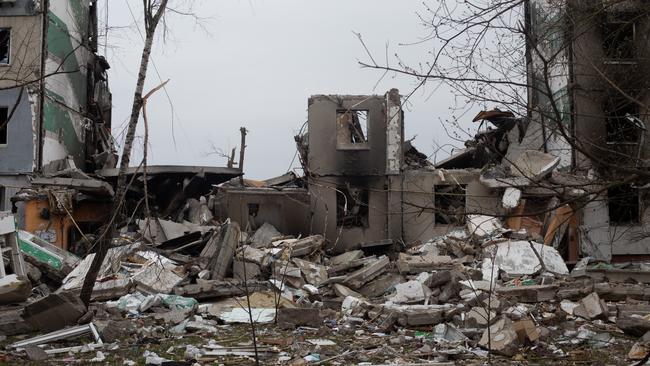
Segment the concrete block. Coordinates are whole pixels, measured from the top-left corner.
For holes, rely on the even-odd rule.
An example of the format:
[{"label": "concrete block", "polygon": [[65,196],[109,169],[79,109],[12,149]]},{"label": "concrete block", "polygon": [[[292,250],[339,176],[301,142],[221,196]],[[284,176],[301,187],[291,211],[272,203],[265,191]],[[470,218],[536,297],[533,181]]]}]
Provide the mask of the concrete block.
[{"label": "concrete block", "polygon": [[75,325],[78,319],[86,313],[87,309],[81,300],[76,294],[68,293],[62,293],[58,294],[51,294],[30,304],[25,307],[23,318],[36,330],[48,332],[58,330],[70,325]]},{"label": "concrete block", "polygon": [[27,277],[18,276],[14,274],[10,274],[0,278],[0,304],[4,304],[19,303],[25,301],[32,294],[32,287],[31,283]]},{"label": "concrete block", "polygon": [[300,269],[307,283],[312,284],[310,285],[318,286],[324,282],[328,279],[328,275],[327,268],[324,266],[304,260],[298,258],[294,258],[293,263],[297,265]]},{"label": "concrete block", "polygon": [[260,278],[261,274],[260,266],[258,264],[239,260],[235,260],[233,264],[233,278],[241,281]]},{"label": "concrete block", "polygon": [[573,309],[573,315],[581,317],[586,319],[591,320],[598,318],[606,319],[608,316],[608,309],[606,303],[602,300],[600,298],[597,293],[591,293],[581,300],[580,301],[578,306]]},{"label": "concrete block", "polygon": [[505,287],[500,287],[496,289],[497,294],[507,299],[511,299],[518,302],[533,303],[546,301],[550,301],[554,298],[558,288],[558,285],[533,285],[529,286]]},{"label": "concrete block", "polygon": [[323,324],[319,314],[319,309],[313,308],[279,308],[277,315],[277,322],[279,327],[283,329],[294,329],[299,326],[305,326],[318,328]]},{"label": "concrete block", "polygon": [[506,318],[501,318],[494,323],[490,328],[485,330],[479,342],[480,346],[493,352],[507,356],[513,356],[518,350],[518,342],[519,338],[515,330],[514,330],[512,322]]},{"label": "concrete block", "polygon": [[347,284],[350,288],[354,289],[358,289],[366,283],[370,281],[378,276],[384,272],[385,268],[389,263],[389,258],[385,256],[380,256],[377,260],[350,274],[345,278],[344,284]]}]

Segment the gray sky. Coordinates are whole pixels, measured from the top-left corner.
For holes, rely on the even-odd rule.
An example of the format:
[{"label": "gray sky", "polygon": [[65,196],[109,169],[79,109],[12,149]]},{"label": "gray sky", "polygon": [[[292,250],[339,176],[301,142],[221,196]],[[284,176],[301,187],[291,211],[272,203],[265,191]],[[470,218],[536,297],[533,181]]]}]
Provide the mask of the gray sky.
[{"label": "gray sky", "polygon": [[[225,165],[225,158],[209,154],[215,147],[227,151],[239,145],[239,126],[245,126],[248,130],[245,171],[248,178],[268,178],[287,172],[295,152],[293,137],[307,119],[307,98],[313,94],[381,94],[394,86],[407,95],[417,83],[414,79],[389,74],[373,89],[381,76],[381,71],[359,68],[358,59],[368,60],[362,45],[352,32],[359,32],[377,60],[385,60],[387,42],[391,65],[395,65],[394,53],[410,63],[426,60],[433,45],[403,46],[399,44],[416,42],[427,33],[415,13],[424,9],[420,1],[359,0],[265,0],[196,1],[195,11],[206,19],[199,28],[191,17],[169,16],[170,31],[165,41],[159,36],[154,45],[153,60],[160,74],[160,79],[151,64],[144,93],[168,78],[167,91],[174,107],[173,124],[169,100],[162,90],[151,98],[147,108],[150,124],[150,164]],[[121,133],[129,116],[143,41],[136,29],[126,0],[112,0],[108,5],[108,23],[110,27],[128,27],[109,30],[107,57],[111,65],[109,80],[113,96],[113,133],[121,144]],[[451,144],[463,146],[447,136],[440,122],[453,117],[454,95],[446,88],[433,89],[432,85],[415,93],[405,111],[405,131],[407,139],[416,136],[415,145],[426,154],[433,154],[437,145]],[[141,2],[128,1],[136,18],[141,23]],[[141,141],[132,158],[132,165],[142,159]],[[462,117],[464,128],[470,128],[473,112]],[[100,5],[103,18],[106,3]]]}]

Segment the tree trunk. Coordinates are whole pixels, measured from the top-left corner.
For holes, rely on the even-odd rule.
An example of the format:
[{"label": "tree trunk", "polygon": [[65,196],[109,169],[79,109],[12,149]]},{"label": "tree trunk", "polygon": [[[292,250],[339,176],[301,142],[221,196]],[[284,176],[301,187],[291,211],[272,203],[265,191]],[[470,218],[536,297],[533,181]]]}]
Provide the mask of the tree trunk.
[{"label": "tree trunk", "polygon": [[87,305],[90,303],[93,288],[105,257],[110,246],[111,240],[116,231],[116,221],[123,203],[127,189],[127,177],[126,172],[130,163],[130,157],[141,108],[142,108],[142,94],[145,82],[148,65],[154,38],[156,27],[165,10],[167,4],[167,0],[162,0],[157,10],[155,15],[151,13],[152,9],[145,7],[145,32],[146,36],[141,58],[141,62],[137,81],[129,123],[124,145],[113,204],[111,219],[103,233],[98,239],[96,252],[83,284],[80,295],[81,300]]}]

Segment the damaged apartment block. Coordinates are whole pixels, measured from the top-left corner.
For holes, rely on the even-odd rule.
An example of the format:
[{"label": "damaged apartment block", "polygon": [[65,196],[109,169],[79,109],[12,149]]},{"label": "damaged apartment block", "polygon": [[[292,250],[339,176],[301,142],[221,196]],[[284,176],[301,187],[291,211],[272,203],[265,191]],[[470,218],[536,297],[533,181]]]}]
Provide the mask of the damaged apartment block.
[{"label": "damaged apartment block", "polygon": [[[624,348],[626,361],[650,360],[650,212],[647,107],[650,102],[647,67],[650,5],[643,1],[531,0],[524,2],[528,98],[522,110],[485,109],[475,116],[476,135],[442,161],[432,162],[405,137],[403,99],[395,88],[382,95],[314,95],[307,99],[307,123],[295,138],[303,175],[293,171],[265,180],[244,179],[243,163],[247,129],[242,128],[239,163],[233,148],[226,167],[153,165],[127,168],[124,174],[128,183],[116,231],[109,234],[119,176],[110,135],[110,105],[105,60],[96,54],[96,2],[0,0],[0,68],[12,73],[13,45],[32,28],[42,30],[25,51],[37,56],[24,78],[35,81],[57,61],[67,71],[24,88],[14,85],[0,90],[0,118],[9,122],[0,131],[0,182],[3,186],[0,219],[0,336],[9,336],[2,358],[41,361],[60,356],[79,363],[105,362],[110,351],[115,362],[133,365],[128,352],[147,364],[243,363],[261,360],[266,364],[366,364],[448,365],[460,363],[557,361],[562,364],[573,363],[623,361],[609,354]],[[102,245],[107,251],[94,282],[86,279]],[[89,25],[87,34],[70,25],[74,22]],[[90,302],[79,294],[86,281]],[[90,65],[74,73],[76,64]]]}]

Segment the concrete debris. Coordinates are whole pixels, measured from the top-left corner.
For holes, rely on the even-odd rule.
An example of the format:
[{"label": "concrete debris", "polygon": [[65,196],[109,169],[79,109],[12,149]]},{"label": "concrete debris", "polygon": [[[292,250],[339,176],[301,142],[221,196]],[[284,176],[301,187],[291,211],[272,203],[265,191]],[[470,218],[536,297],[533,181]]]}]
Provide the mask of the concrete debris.
[{"label": "concrete debris", "polygon": [[381,256],[372,262],[366,265],[362,268],[353,272],[344,278],[343,283],[348,285],[351,289],[358,289],[371,280],[383,273],[384,268],[389,264],[389,259],[385,256]]},{"label": "concrete debris", "polygon": [[467,215],[467,227],[470,234],[475,236],[479,238],[483,238],[494,234],[502,229],[502,224],[497,218],[489,216],[483,215]]},{"label": "concrete debris", "polygon": [[76,324],[79,319],[86,313],[87,309],[83,303],[76,295],[69,293],[62,293],[60,294],[51,294],[25,306],[23,317],[34,329],[38,329],[44,331],[52,331],[64,328],[66,326]]},{"label": "concrete debris", "polygon": [[[304,178],[291,173],[263,181],[244,179],[242,167],[229,156],[228,167],[150,167],[145,178],[136,168],[126,170],[132,184],[124,201],[130,217],[119,217],[120,232],[108,238],[102,229],[110,226],[103,215],[110,213],[117,170],[105,169],[94,174],[70,167],[63,177],[35,177],[36,184],[20,190],[13,200],[17,214],[1,213],[0,334],[10,345],[0,359],[12,364],[28,359],[37,363],[56,359],[66,363],[177,364],[248,364],[257,356],[266,364],[431,364],[484,363],[489,355],[497,363],[594,363],[617,344],[631,360],[647,360],[650,350],[650,264],[640,260],[647,251],[642,240],[622,248],[609,230],[623,224],[605,216],[617,206],[600,199],[612,193],[566,166],[560,151],[531,141],[535,124],[508,111],[484,111],[476,117],[497,126],[482,130],[458,153],[434,165],[404,137],[399,92],[394,89],[383,96],[314,96],[309,102],[309,132],[296,137]],[[94,259],[99,238],[109,249],[99,271],[88,306],[81,301],[80,291]],[[641,225],[644,218],[624,216],[620,206],[616,214]],[[157,348],[135,353],[144,344],[156,344]],[[642,237],[634,225],[629,237]],[[648,187],[645,181],[631,187]]]},{"label": "concrete debris", "polygon": [[15,274],[11,274],[0,278],[0,304],[9,304],[22,302],[28,299],[32,292],[32,286],[28,278],[24,277],[20,277]]},{"label": "concrete debris", "polygon": [[266,222],[262,226],[257,229],[253,235],[250,240],[252,246],[256,248],[265,247],[269,246],[273,241],[274,239],[282,237],[282,234],[272,225]]},{"label": "concrete debris", "polygon": [[503,208],[508,209],[514,209],[519,205],[522,192],[518,188],[509,187],[505,189],[502,200],[502,204]]},{"label": "concrete debris", "polygon": [[608,318],[608,308],[605,302],[601,300],[597,293],[592,293],[587,296],[581,300],[577,306],[573,308],[573,315],[581,317],[586,319],[591,320],[598,318]]},{"label": "concrete debris", "polygon": [[396,293],[388,299],[394,303],[401,304],[406,304],[422,302],[430,295],[431,291],[428,287],[424,286],[421,282],[417,281],[410,281],[394,285]]},{"label": "concrete debris", "polygon": [[[484,251],[485,256],[483,264],[483,279],[489,281],[499,270],[507,273],[511,275],[530,275],[546,271],[562,275],[568,275],[569,271],[564,261],[558,252],[554,248],[537,243],[526,241],[506,241],[495,245],[486,247]],[[496,266],[497,270],[493,270],[492,265]]]},{"label": "concrete debris", "polygon": [[528,178],[533,181],[537,181],[541,178],[549,174],[560,162],[560,158],[552,155],[535,150],[524,150],[512,164],[511,172],[516,176]]},{"label": "concrete debris", "polygon": [[276,310],[272,308],[251,308],[249,313],[248,309],[242,308],[235,308],[231,310],[223,312],[219,315],[219,319],[220,319],[226,323],[250,323],[251,319],[255,323],[270,323],[274,321],[276,314]]},{"label": "concrete debris", "polygon": [[482,347],[506,356],[512,356],[517,352],[518,348],[519,337],[511,321],[506,318],[501,318],[495,322],[495,324],[490,326],[490,332],[487,328],[484,332],[479,342]]}]

